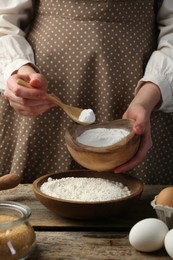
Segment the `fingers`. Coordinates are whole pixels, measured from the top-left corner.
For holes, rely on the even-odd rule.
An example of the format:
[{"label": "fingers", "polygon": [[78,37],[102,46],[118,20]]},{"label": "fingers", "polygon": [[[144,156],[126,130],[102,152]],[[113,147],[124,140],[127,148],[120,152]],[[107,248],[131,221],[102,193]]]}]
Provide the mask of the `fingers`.
[{"label": "fingers", "polygon": [[54,106],[53,104],[50,104],[50,102],[46,100],[44,103],[40,100],[40,101],[31,100],[21,99],[19,97],[19,100],[15,99],[15,101],[11,100],[9,100],[10,106],[18,113],[22,115],[29,116],[35,116],[43,113],[50,109],[50,108]]},{"label": "fingers", "polygon": [[[7,86],[4,94],[5,96],[9,101],[11,107],[18,113],[22,115],[29,116],[33,116],[41,114],[45,112],[49,109],[54,106],[51,102],[47,100],[45,93],[45,91],[47,88],[47,82],[44,77],[40,74],[36,73],[34,73],[30,76],[23,75],[21,76],[16,74],[10,77],[7,83]],[[28,82],[32,83],[33,88],[28,88],[17,84],[17,79],[22,79]]]},{"label": "fingers", "polygon": [[27,116],[35,116],[41,114],[42,114],[50,109],[55,106],[55,105],[51,103],[47,100],[46,99],[43,105],[43,102],[37,102],[39,101],[34,102],[33,100],[29,100],[18,98],[20,99],[15,98],[15,100],[11,99],[8,99],[9,101],[10,106],[19,114]]},{"label": "fingers", "polygon": [[40,115],[44,113],[50,109],[50,105],[39,106],[33,107],[23,108],[20,106],[16,105],[15,104],[14,109],[18,114],[25,116],[36,116]]},{"label": "fingers", "polygon": [[126,118],[134,120],[133,131],[134,129],[135,134],[140,135],[141,139],[139,148],[137,152],[131,160],[130,160],[126,163],[120,166],[115,169],[115,173],[127,172],[128,171],[132,169],[141,163],[145,157],[147,153],[152,146],[151,128],[150,125],[150,112],[145,109],[145,108],[138,104],[132,104],[132,106],[131,104],[125,113],[124,112],[123,118]]},{"label": "fingers", "polygon": [[133,129],[136,135],[142,135],[142,133],[143,133],[145,129],[144,130],[144,125],[139,123],[135,122],[134,127]]},{"label": "fingers", "polygon": [[134,129],[135,134],[140,135],[142,135],[145,131],[146,127],[148,123],[149,117],[150,119],[149,115],[147,115],[145,110],[141,107],[133,107],[128,110],[127,111],[123,116],[123,118],[130,119],[134,120],[133,131]]},{"label": "fingers", "polygon": [[[8,81],[7,82],[7,86],[4,94],[7,98],[12,99],[13,99],[14,101],[15,97],[17,102],[17,98],[36,100],[40,100],[41,99],[45,100],[46,98],[45,93],[41,88],[37,88],[29,89],[18,84],[17,85],[17,81],[20,77],[17,75],[13,75],[15,76],[10,77]],[[24,79],[25,81],[25,78]]]},{"label": "fingers", "polygon": [[145,157],[147,153],[152,146],[153,145],[151,137],[150,130],[148,133],[142,136],[141,135],[141,139],[138,151],[137,152],[133,158],[126,163],[116,168],[114,171],[116,173],[126,172],[132,169],[141,163]]},{"label": "fingers", "polygon": [[41,90],[46,92],[47,91],[48,83],[45,77],[44,78],[41,74],[37,73],[35,73],[30,76],[29,84],[35,88],[41,89]]}]

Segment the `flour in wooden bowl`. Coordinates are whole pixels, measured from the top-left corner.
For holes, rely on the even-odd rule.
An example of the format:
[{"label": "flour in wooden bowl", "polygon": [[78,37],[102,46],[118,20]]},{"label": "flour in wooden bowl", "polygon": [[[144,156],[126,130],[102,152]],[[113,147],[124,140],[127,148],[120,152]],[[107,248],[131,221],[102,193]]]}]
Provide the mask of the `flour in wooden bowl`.
[{"label": "flour in wooden bowl", "polygon": [[104,147],[109,146],[115,144],[121,140],[125,137],[130,133],[129,131],[125,129],[113,128],[107,129],[109,128],[94,128],[96,129],[91,129],[84,131],[81,135],[76,138],[77,141],[82,144],[91,146],[96,147]]},{"label": "flour in wooden bowl", "polygon": [[60,199],[77,201],[90,202],[96,202],[103,201],[114,200],[126,197],[132,194],[128,187],[119,182],[111,181],[106,179],[100,178],[75,177],[69,177],[58,179],[52,179],[50,176],[47,181],[42,184],[40,188],[41,192],[42,192],[52,197]]}]

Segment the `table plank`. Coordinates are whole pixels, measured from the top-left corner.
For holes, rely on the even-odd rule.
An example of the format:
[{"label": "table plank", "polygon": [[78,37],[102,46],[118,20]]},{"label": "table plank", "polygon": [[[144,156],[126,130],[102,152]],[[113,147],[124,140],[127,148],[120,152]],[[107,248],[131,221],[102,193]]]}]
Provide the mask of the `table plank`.
[{"label": "table plank", "polygon": [[164,249],[151,253],[144,253],[136,251],[129,243],[128,238],[128,233],[124,232],[119,233],[117,232],[59,232],[46,232],[46,238],[44,232],[36,232],[37,241],[37,245],[34,253],[31,258],[33,260],[39,260],[70,259],[96,259],[122,260],[126,259],[131,260],[155,260],[156,258],[160,260],[165,260],[170,259]]},{"label": "table plank", "polygon": [[158,192],[166,186],[154,185],[145,185],[143,193],[141,199],[126,212],[121,215],[111,219],[100,220],[94,221],[77,221],[59,217],[43,206],[36,198],[32,189],[32,184],[21,184],[14,188],[10,190],[0,191],[0,195],[1,201],[4,200],[14,201],[28,205],[31,208],[32,214],[30,221],[36,230],[52,230],[63,231],[74,230],[72,231],[82,230],[86,231],[87,230],[97,230],[101,231],[105,230],[109,231],[128,230],[138,221],[144,218],[151,217],[156,217],[155,211],[153,209],[150,204],[151,201]]}]

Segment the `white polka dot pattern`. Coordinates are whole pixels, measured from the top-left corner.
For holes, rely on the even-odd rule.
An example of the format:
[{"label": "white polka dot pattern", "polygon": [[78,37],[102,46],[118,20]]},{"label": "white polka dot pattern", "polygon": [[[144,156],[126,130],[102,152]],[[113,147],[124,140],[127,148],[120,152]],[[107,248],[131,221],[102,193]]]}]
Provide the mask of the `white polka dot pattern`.
[{"label": "white polka dot pattern", "polygon": [[[27,38],[35,50],[36,62],[42,72],[47,77],[49,84],[49,93],[53,92],[68,104],[93,109],[96,114],[98,122],[121,118],[128,105],[132,99],[135,86],[142,75],[147,61],[155,47],[156,39],[154,4],[154,0],[77,0],[41,0],[38,6],[32,28]],[[60,108],[54,108],[44,114],[35,118],[22,117],[14,113],[5,100],[1,100],[0,120],[4,122],[1,128],[1,158],[0,167],[2,174],[10,171],[21,173],[25,182],[31,182],[40,175],[70,168],[80,168],[78,164],[73,161],[67,151],[64,141],[64,134],[66,129],[72,122]],[[140,166],[133,170],[131,174],[137,176],[146,183],[164,183],[173,181],[172,167],[173,163],[171,155],[173,147],[173,139],[171,135],[165,137],[165,132],[172,133],[173,119],[171,115],[158,112],[152,116],[152,123],[154,146]]]}]

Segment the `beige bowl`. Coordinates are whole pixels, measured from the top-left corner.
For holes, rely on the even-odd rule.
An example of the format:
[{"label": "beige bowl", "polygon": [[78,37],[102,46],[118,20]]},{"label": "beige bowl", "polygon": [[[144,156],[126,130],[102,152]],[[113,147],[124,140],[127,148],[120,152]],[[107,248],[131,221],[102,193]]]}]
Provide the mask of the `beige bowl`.
[{"label": "beige bowl", "polygon": [[[39,201],[46,207],[54,213],[59,216],[74,219],[86,220],[99,219],[107,218],[116,216],[127,210],[133,206],[135,202],[139,199],[143,191],[143,183],[138,179],[133,177],[126,174],[115,174],[112,172],[97,172],[85,170],[70,171],[60,172],[56,174],[49,174],[41,177],[35,180],[33,184],[33,189],[36,196]],[[112,181],[122,183],[125,187],[126,185],[131,192],[130,195],[122,198],[104,201],[89,202],[85,201],[79,201],[57,198],[47,195],[40,190],[41,185],[48,180],[49,176],[53,179],[58,179],[70,177],[74,177],[79,178],[79,177],[92,178],[103,178]]]},{"label": "beige bowl", "polygon": [[[74,160],[84,167],[91,170],[102,171],[112,170],[117,167],[125,163],[134,156],[138,149],[140,141],[140,137],[134,134],[133,129],[133,120],[120,119],[120,120],[111,121],[106,123],[89,125],[90,126],[75,125],[66,130],[65,137],[67,148]],[[107,129],[115,128],[124,129],[129,131],[129,134],[118,142],[112,145],[104,147],[96,147],[85,145],[77,141],[76,138],[81,135],[84,131],[95,128],[109,128]]]}]

